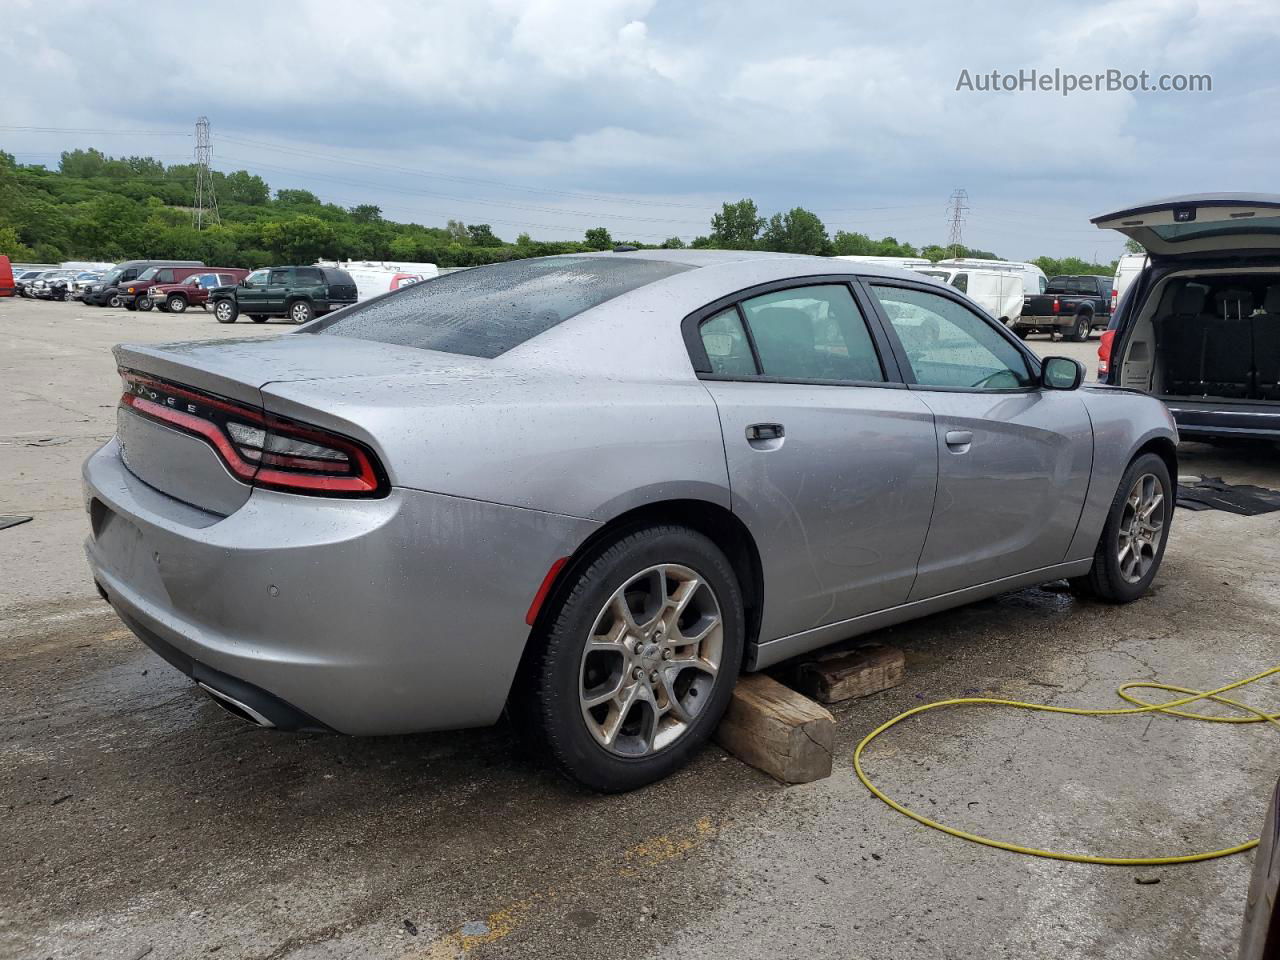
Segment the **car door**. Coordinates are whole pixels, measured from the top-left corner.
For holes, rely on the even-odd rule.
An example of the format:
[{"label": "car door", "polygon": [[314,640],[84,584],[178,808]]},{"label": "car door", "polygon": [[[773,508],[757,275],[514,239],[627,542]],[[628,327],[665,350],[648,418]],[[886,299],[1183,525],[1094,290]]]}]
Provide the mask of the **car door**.
[{"label": "car door", "polygon": [[924,402],[934,414],[939,477],[933,514],[910,599],[919,600],[1062,563],[1075,532],[1090,479],[1093,446],[1092,427],[1082,399],[1075,391],[1043,390],[1038,385],[1039,362],[1005,328],[946,291],[907,281],[868,279],[866,287],[886,322],[910,393]]},{"label": "car door", "polygon": [[266,311],[268,281],[271,271],[267,269],[262,269],[250,273],[237,288],[236,297],[240,312],[251,315]]},{"label": "car door", "polygon": [[735,302],[719,302],[686,319],[686,335],[701,379],[719,407],[731,493],[731,508],[748,526],[759,548],[765,587],[760,640],[764,642],[903,603],[908,595],[928,526],[936,482],[937,456],[931,412],[901,381],[882,329],[865,315],[846,277],[758,287]]},{"label": "car door", "polygon": [[283,313],[287,297],[291,290],[293,283],[293,270],[289,268],[271,268],[261,302],[265,308],[264,312],[277,313]]}]

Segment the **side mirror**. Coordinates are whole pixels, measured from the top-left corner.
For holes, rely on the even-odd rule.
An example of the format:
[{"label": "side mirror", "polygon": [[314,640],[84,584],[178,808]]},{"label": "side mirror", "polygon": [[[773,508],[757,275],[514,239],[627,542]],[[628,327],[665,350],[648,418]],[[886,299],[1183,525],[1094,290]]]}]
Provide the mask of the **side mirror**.
[{"label": "side mirror", "polygon": [[241,287],[249,288],[254,285],[247,279],[242,280],[240,284]]},{"label": "side mirror", "polygon": [[1042,363],[1041,374],[1041,386],[1046,389],[1059,390],[1075,390],[1083,383],[1086,371],[1084,365],[1077,360],[1071,358],[1054,356],[1045,358]]}]

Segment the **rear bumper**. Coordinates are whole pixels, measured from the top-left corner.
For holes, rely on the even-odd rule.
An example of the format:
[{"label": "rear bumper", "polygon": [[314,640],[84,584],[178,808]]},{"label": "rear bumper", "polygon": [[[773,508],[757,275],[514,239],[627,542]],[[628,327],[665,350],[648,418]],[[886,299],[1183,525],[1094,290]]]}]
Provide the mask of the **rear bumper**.
[{"label": "rear bumper", "polygon": [[327,727],[347,734],[389,734],[489,724],[501,713],[528,635],[524,617],[546,571],[557,557],[568,555],[596,525],[590,521],[399,488],[384,499],[335,501],[256,490],[242,508],[225,517],[195,509],[154,490],[126,470],[114,439],[85,462],[83,482],[93,530],[85,546],[93,576],[125,623],[171,662],[199,680],[202,670],[248,685],[316,723],[275,724],[295,728]]},{"label": "rear bumper", "polygon": [[1171,398],[1164,400],[1177,425],[1180,438],[1188,439],[1204,437],[1280,440],[1280,402],[1266,403],[1216,403],[1212,401],[1195,401]]}]

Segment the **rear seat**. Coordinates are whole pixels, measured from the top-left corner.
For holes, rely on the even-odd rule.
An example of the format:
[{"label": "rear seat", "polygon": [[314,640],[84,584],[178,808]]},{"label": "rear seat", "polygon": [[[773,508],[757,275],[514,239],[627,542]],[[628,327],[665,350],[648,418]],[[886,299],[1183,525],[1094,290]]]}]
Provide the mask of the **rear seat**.
[{"label": "rear seat", "polygon": [[1255,370],[1255,391],[1261,399],[1280,400],[1280,283],[1267,288],[1263,303],[1264,312],[1252,318],[1253,350]]},{"label": "rear seat", "polygon": [[1255,297],[1251,291],[1240,289],[1229,289],[1218,292],[1214,297],[1215,315],[1205,326],[1204,353],[1202,372],[1202,393],[1206,395],[1237,398],[1254,396],[1254,344],[1252,315]]},{"label": "rear seat", "polygon": [[1206,331],[1213,318],[1202,313],[1206,298],[1204,288],[1197,285],[1186,285],[1173,294],[1172,313],[1156,319],[1157,340],[1163,363],[1163,375],[1164,393],[1194,396],[1204,394],[1203,360]]}]

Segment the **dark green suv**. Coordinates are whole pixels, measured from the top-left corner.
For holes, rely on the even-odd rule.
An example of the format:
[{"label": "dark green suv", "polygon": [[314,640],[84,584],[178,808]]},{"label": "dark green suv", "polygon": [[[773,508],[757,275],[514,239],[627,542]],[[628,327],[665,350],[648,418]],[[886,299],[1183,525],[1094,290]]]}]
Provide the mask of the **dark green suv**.
[{"label": "dark green suv", "polygon": [[237,286],[216,288],[210,293],[209,302],[219,323],[233,323],[243,313],[255,322],[264,322],[271,317],[286,317],[300,325],[316,317],[357,302],[357,285],[346,271],[330,267],[312,266],[285,266],[260,269],[253,272]]}]

